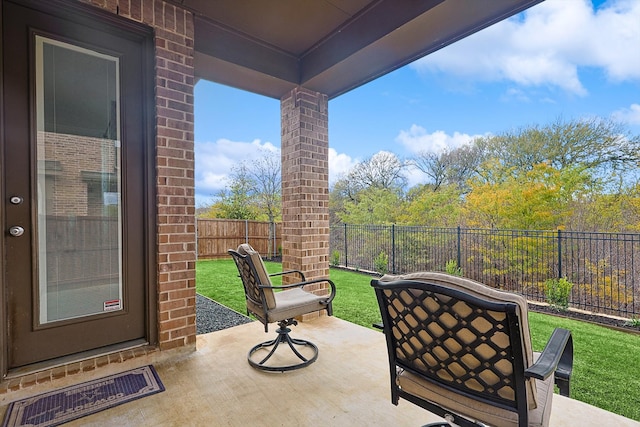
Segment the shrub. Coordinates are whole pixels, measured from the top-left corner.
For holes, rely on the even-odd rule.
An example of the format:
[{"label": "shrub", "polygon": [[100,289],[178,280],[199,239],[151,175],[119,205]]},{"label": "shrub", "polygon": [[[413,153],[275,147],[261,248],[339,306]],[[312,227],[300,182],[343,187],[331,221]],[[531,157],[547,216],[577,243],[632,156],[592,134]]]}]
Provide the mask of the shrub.
[{"label": "shrub", "polygon": [[389,261],[388,257],[385,252],[380,252],[380,253],[374,260],[374,265],[375,271],[381,275],[387,274],[388,270],[388,265]]},{"label": "shrub", "polygon": [[455,260],[448,260],[445,266],[445,272],[451,275],[460,276],[462,276],[462,269],[460,268]]},{"label": "shrub", "polygon": [[340,263],[340,253],[338,250],[334,250],[331,255],[331,265],[334,266],[338,266]]},{"label": "shrub", "polygon": [[573,284],[565,278],[559,279],[549,279],[544,283],[545,296],[548,303],[554,308],[561,311],[567,311],[569,304],[569,298]]},{"label": "shrub", "polygon": [[627,325],[633,327],[640,328],[640,317],[636,317],[629,319],[625,322],[626,324]]}]

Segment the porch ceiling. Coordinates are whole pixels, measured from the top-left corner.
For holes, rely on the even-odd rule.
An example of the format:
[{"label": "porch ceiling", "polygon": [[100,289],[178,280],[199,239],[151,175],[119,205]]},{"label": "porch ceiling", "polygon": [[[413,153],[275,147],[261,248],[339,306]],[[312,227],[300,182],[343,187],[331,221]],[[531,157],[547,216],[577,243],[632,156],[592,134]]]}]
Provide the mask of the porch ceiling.
[{"label": "porch ceiling", "polygon": [[195,12],[195,77],[224,84],[279,99],[297,85],[326,94],[333,98],[536,4],[543,0],[252,0],[169,0]]}]

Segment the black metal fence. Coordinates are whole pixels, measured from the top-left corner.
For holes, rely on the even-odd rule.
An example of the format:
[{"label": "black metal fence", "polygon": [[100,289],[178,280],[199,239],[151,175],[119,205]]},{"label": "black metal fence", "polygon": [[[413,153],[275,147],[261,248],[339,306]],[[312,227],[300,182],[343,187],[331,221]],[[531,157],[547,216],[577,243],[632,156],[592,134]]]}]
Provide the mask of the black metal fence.
[{"label": "black metal fence", "polygon": [[497,288],[521,293],[533,301],[545,301],[544,282],[551,278],[565,278],[574,284],[570,298],[570,306],[595,312],[633,318],[640,316],[640,234],[622,233],[595,233],[559,231],[438,228],[415,226],[354,225],[342,224],[330,227],[330,245],[331,261],[350,268],[369,271],[385,271],[396,274],[426,270],[445,271],[448,262],[458,264],[464,276]]}]

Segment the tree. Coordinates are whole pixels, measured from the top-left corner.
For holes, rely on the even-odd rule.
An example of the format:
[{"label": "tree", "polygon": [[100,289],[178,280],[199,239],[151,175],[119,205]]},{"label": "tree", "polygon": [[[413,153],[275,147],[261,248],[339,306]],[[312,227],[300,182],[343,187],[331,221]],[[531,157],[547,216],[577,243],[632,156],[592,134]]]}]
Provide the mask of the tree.
[{"label": "tree", "polygon": [[208,213],[204,216],[231,219],[265,220],[271,222],[277,221],[281,215],[281,175],[280,158],[274,153],[267,151],[263,151],[263,155],[256,160],[244,161],[233,168],[229,177],[227,187],[218,194],[218,200],[210,207]]},{"label": "tree", "polygon": [[465,197],[465,216],[471,226],[510,229],[539,229],[548,230],[561,227],[571,214],[572,201],[578,200],[588,187],[589,177],[580,166],[559,170],[546,163],[535,164],[530,170],[519,172],[514,167],[491,180],[477,178],[471,181],[472,191]]},{"label": "tree", "polygon": [[264,151],[265,155],[252,162],[249,168],[245,161],[242,167],[246,169],[246,175],[249,179],[251,195],[255,197],[256,203],[260,212],[266,214],[268,222],[274,222],[281,216],[281,189],[282,185],[281,174],[281,158],[274,153]]},{"label": "tree", "polygon": [[350,195],[350,187],[348,181],[344,178],[335,182],[330,189],[329,198],[329,218],[331,225],[340,222],[339,214],[344,213],[344,206],[347,200],[355,201],[355,195]]},{"label": "tree", "polygon": [[403,174],[404,166],[395,154],[385,151],[380,151],[368,159],[360,163],[356,164],[348,174],[346,178],[351,187],[350,193],[357,193],[357,191],[370,187],[393,190],[400,193],[406,185],[407,181]]},{"label": "tree", "polygon": [[476,144],[483,153],[485,159],[497,159],[498,163],[492,163],[493,168],[499,164],[504,170],[530,170],[537,164],[546,163],[558,170],[579,165],[595,179],[609,177],[613,173],[620,173],[631,168],[635,169],[640,159],[640,137],[630,135],[621,124],[600,118],[565,120],[561,118],[546,126],[532,126],[514,131],[476,140]]},{"label": "tree", "polygon": [[414,225],[421,225],[435,227],[454,227],[460,224],[461,218],[461,196],[459,190],[453,185],[442,185],[438,191],[434,191],[431,185],[423,185],[412,188],[408,193],[403,211],[397,218],[399,224]]},{"label": "tree", "polygon": [[336,213],[338,219],[343,223],[358,224],[391,224],[396,222],[396,217],[401,210],[402,200],[396,192],[388,188],[370,187],[360,191],[358,195],[358,201],[350,200],[345,200],[343,211]]},{"label": "tree", "polygon": [[[330,220],[362,224],[368,222],[378,224],[393,223],[406,183],[406,179],[403,175],[404,165],[395,154],[389,152],[381,151],[370,158],[354,166],[345,176],[334,184],[330,193]],[[379,201],[374,199],[380,197]]]},{"label": "tree", "polygon": [[409,164],[421,171],[431,179],[432,187],[433,191],[437,191],[446,180],[448,165],[446,161],[446,157],[447,151],[439,154],[437,153],[425,151],[420,151],[414,159],[409,160]]},{"label": "tree", "polygon": [[[250,178],[252,194],[255,198],[256,204],[258,209],[261,214],[266,214],[268,222],[274,224],[277,220],[281,219],[281,196],[282,192],[281,165],[281,158],[272,152],[265,152],[265,155],[254,161],[248,171],[248,175]],[[269,242],[275,242],[275,225],[269,228]],[[269,244],[268,256],[270,257],[276,253],[277,249]]]},{"label": "tree", "polygon": [[218,195],[218,201],[213,205],[211,210],[215,210],[215,217],[230,219],[247,219],[252,220],[256,219],[257,213],[251,195],[253,184],[248,174],[247,168],[242,164],[233,169],[228,181],[230,181],[226,189],[220,191]]},{"label": "tree", "polygon": [[567,225],[567,229],[574,230],[597,232],[607,231],[620,232],[630,232],[637,233],[640,229],[640,185],[637,184],[615,193],[604,193],[595,188],[575,203],[572,216]]},{"label": "tree", "polygon": [[[623,227],[624,218],[634,218],[632,204],[626,203],[624,195],[637,177],[637,166],[640,159],[640,137],[630,135],[622,125],[608,120],[595,118],[565,121],[561,119],[544,126],[532,126],[490,137],[477,139],[474,143],[482,154],[483,160],[473,181],[474,195],[470,194],[469,202],[485,202],[484,207],[478,205],[476,212],[468,210],[474,221],[479,222],[478,214],[484,210],[486,223],[499,228],[494,222],[504,223],[510,214],[509,222],[513,228],[518,224],[547,228],[550,223],[534,216],[536,210],[539,214],[551,205],[546,201],[537,200],[542,203],[534,207],[530,202],[543,193],[539,192],[530,193],[532,198],[515,203],[518,195],[523,196],[523,191],[533,191],[536,185],[548,185],[551,181],[541,180],[534,170],[544,164],[553,170],[564,182],[556,188],[573,188],[578,192],[573,194],[549,193],[549,197],[559,203],[557,207],[564,213],[556,221],[573,229],[606,231]],[[523,207],[530,205],[531,216],[520,211],[518,220],[515,205]],[[491,216],[488,211],[491,205],[495,208]]]},{"label": "tree", "polygon": [[466,182],[475,174],[482,160],[482,153],[479,145],[475,144],[461,146],[452,150],[445,150],[440,153],[426,152],[425,151],[418,153],[416,157],[410,160],[409,163],[428,176],[431,180],[433,191],[438,191],[443,184],[454,185],[464,192],[467,190]]},{"label": "tree", "polygon": [[479,167],[482,163],[484,159],[484,154],[478,144],[474,143],[459,147],[445,154],[447,167],[446,182],[447,184],[456,186],[461,193],[466,193],[469,191],[468,182],[471,178],[477,175]]}]

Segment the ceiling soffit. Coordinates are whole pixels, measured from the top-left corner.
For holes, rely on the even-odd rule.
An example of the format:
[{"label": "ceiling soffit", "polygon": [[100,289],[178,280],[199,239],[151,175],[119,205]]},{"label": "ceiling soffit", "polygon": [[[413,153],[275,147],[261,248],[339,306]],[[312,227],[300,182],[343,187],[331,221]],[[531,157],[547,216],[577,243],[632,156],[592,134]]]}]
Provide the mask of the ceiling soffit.
[{"label": "ceiling soffit", "polygon": [[175,0],[195,13],[195,76],[279,99],[295,87],[300,86],[327,94],[331,99],[337,96],[534,5],[543,0],[379,0],[375,1],[355,0]]}]

